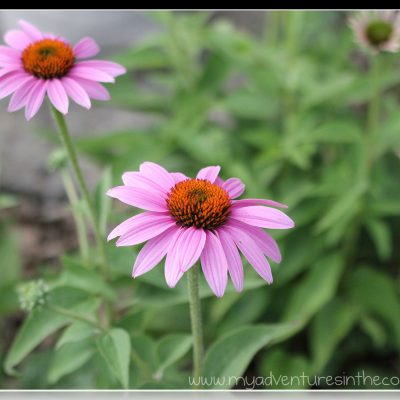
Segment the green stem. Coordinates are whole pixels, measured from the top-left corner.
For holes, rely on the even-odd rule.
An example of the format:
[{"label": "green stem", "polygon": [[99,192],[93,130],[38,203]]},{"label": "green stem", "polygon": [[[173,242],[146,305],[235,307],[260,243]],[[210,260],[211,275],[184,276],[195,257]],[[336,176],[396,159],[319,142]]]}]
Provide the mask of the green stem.
[{"label": "green stem", "polygon": [[370,59],[371,63],[370,68],[370,85],[371,89],[370,100],[368,105],[367,124],[367,130],[365,138],[366,175],[368,175],[374,160],[374,156],[375,140],[379,124],[380,108],[380,97],[381,93],[380,82],[380,64],[379,55],[372,55]]},{"label": "green stem", "polygon": [[72,168],[74,172],[82,195],[85,201],[89,215],[90,220],[92,224],[101,260],[101,266],[104,276],[107,277],[108,275],[107,261],[104,240],[102,236],[95,210],[89,191],[83,176],[78,160],[75,148],[70,136],[68,130],[64,117],[54,106],[51,106],[54,118],[58,126],[61,139],[69,158]]},{"label": "green stem", "polygon": [[272,46],[276,46],[278,42],[280,23],[281,11],[265,11],[264,30],[264,40],[266,44]]},{"label": "green stem", "polygon": [[192,336],[193,338],[193,374],[194,380],[200,382],[196,387],[201,387],[200,377],[201,379],[203,356],[203,334],[202,327],[201,304],[199,293],[199,267],[195,264],[188,272],[188,287],[190,311]]},{"label": "green stem", "polygon": [[67,317],[74,319],[74,320],[86,323],[92,326],[101,331],[105,331],[105,327],[104,329],[100,324],[95,321],[85,317],[79,314],[74,313],[74,312],[67,309],[49,304],[46,307],[50,310]]},{"label": "green stem", "polygon": [[70,173],[64,168],[61,172],[64,185],[71,207],[74,219],[77,232],[80,252],[81,257],[85,265],[89,264],[88,263],[89,257],[89,248],[85,223],[82,213],[77,209],[77,205],[79,201]]}]

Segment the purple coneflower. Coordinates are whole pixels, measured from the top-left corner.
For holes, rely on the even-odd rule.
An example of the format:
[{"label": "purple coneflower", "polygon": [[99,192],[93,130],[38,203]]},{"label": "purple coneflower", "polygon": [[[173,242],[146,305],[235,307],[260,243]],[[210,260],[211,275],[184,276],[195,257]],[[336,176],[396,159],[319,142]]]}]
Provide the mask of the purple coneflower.
[{"label": "purple coneflower", "polygon": [[254,199],[237,199],[245,191],[245,185],[237,178],[231,178],[225,181],[218,177],[220,170],[220,166],[212,166],[201,169],[195,178],[189,178],[181,173],[171,173],[159,165],[151,162],[144,162],[140,167],[140,172],[125,172],[122,177],[124,185],[110,189],[107,194],[129,205],[143,209],[145,212],[132,217],[118,225],[108,236],[109,240],[119,236],[116,245],[121,246],[135,245],[147,241],[137,256],[133,269],[132,276],[136,277],[149,271],[154,267],[166,256],[165,267],[165,277],[168,285],[173,288],[183,275],[187,271],[200,259],[204,275],[212,291],[219,297],[223,296],[227,283],[229,273],[236,291],[242,291],[244,276],[240,251],[259,275],[269,283],[273,280],[269,263],[266,257],[278,263],[282,260],[276,241],[261,228],[278,229],[286,229],[294,227],[294,222],[287,215],[273,207],[288,207],[272,200]]},{"label": "purple coneflower", "polygon": [[375,54],[382,51],[397,52],[400,47],[400,16],[398,12],[394,10],[366,11],[361,12],[356,16],[350,18],[349,23],[354,32],[356,40],[359,44],[370,49]]},{"label": "purple coneflower", "polygon": [[98,82],[114,82],[114,78],[126,72],[125,68],[114,62],[99,60],[82,60],[96,55],[101,50],[94,40],[88,37],[82,39],[74,46],[70,45],[65,39],[52,34],[40,32],[37,28],[22,19],[19,23],[21,30],[9,30],[3,38],[7,46],[0,46],[0,99],[12,95],[7,111],[13,112],[25,107],[25,116],[29,120],[37,113],[43,102],[46,92],[53,106],[64,115],[68,112],[69,98],[78,104],[86,108],[91,108],[91,99],[100,100],[109,100],[108,91]]}]

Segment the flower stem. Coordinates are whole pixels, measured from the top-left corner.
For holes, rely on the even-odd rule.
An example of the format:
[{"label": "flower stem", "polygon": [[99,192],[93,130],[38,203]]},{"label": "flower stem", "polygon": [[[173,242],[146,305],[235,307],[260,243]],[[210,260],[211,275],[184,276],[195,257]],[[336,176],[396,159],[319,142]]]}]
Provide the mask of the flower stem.
[{"label": "flower stem", "polygon": [[380,111],[380,96],[381,92],[380,83],[380,64],[379,55],[375,55],[370,58],[371,62],[370,69],[370,85],[371,89],[370,100],[368,105],[367,124],[367,130],[365,140],[366,174],[368,175],[374,160],[374,156],[373,152],[375,147],[374,143],[378,128]]},{"label": "flower stem", "polygon": [[89,248],[85,223],[83,216],[80,210],[77,210],[77,205],[79,200],[76,192],[70,173],[64,168],[61,172],[62,178],[64,185],[71,207],[75,223],[78,238],[81,258],[86,266],[88,264],[89,256]]},{"label": "flower stem", "polygon": [[193,373],[194,381],[197,382],[196,387],[201,387],[201,382],[200,382],[203,358],[203,334],[202,327],[201,304],[199,293],[199,267],[196,265],[188,270],[188,286],[189,300],[191,323],[193,342]]},{"label": "flower stem", "polygon": [[69,158],[72,168],[74,172],[82,195],[85,201],[91,223],[92,224],[101,260],[101,266],[104,276],[107,277],[108,275],[107,261],[105,247],[105,243],[102,236],[95,210],[90,194],[82,173],[78,160],[75,148],[70,136],[64,117],[54,106],[51,106],[52,112],[57,125],[58,126],[61,139]]}]

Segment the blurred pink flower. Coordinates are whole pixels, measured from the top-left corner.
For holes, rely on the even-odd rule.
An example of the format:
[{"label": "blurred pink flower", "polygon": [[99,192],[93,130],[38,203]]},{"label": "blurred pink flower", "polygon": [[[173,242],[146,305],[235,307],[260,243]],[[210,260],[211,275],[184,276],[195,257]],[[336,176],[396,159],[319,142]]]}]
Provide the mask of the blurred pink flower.
[{"label": "blurred pink flower", "polygon": [[271,269],[266,256],[278,263],[282,260],[276,241],[261,228],[278,229],[286,229],[294,227],[294,222],[286,214],[272,207],[288,207],[272,200],[254,199],[237,199],[245,191],[245,185],[237,178],[231,178],[225,181],[218,177],[220,166],[212,166],[201,169],[195,178],[189,178],[181,173],[171,173],[159,165],[151,162],[144,162],[140,167],[140,172],[125,172],[122,177],[124,185],[110,189],[107,194],[129,205],[140,208],[146,211],[124,221],[109,234],[108,240],[118,237],[116,246],[129,246],[148,241],[139,253],[134,264],[132,275],[136,277],[149,271],[154,267],[166,256],[165,267],[165,277],[168,285],[173,288],[183,275],[187,271],[200,259],[204,276],[215,295],[219,297],[223,296],[227,283],[229,274],[236,290],[240,292],[243,288],[244,274],[240,251],[260,276],[269,283],[273,281]]},{"label": "blurred pink flower", "polygon": [[91,105],[91,99],[100,100],[108,100],[110,97],[108,91],[98,82],[115,82],[114,78],[126,72],[125,68],[114,62],[99,60],[80,60],[95,56],[101,50],[94,40],[88,37],[82,39],[73,47],[65,40],[52,34],[40,32],[37,28],[22,19],[19,23],[21,30],[9,30],[4,37],[4,41],[8,46],[0,45],[0,99],[12,95],[7,111],[13,112],[25,107],[25,116],[29,120],[38,112],[47,93],[52,104],[64,115],[68,112],[70,98],[78,104],[89,109]]},{"label": "blurred pink flower", "polygon": [[353,17],[349,18],[349,23],[355,35],[356,40],[360,45],[368,48],[375,54],[382,51],[397,52],[400,48],[400,14],[395,10],[380,10],[378,11],[363,11]]}]

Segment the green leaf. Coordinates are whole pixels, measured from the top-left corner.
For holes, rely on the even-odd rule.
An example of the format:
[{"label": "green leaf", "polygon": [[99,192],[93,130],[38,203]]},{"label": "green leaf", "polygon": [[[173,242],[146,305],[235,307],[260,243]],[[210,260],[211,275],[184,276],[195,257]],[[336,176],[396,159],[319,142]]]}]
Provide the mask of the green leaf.
[{"label": "green leaf", "polygon": [[398,348],[400,348],[400,325],[398,321],[400,313],[400,300],[395,280],[385,275],[385,273],[369,268],[364,267],[356,269],[346,282],[349,295],[352,301],[357,305],[365,312],[370,313],[384,320],[391,328],[395,336]]},{"label": "green leaf", "polygon": [[206,387],[210,389],[227,389],[233,386],[236,382],[230,380],[229,377],[238,377],[242,375],[253,358],[258,351],[265,346],[286,339],[297,331],[299,325],[292,323],[286,323],[282,324],[258,325],[243,327],[238,329],[224,336],[218,340],[211,346],[206,354],[203,366],[203,376],[210,381],[216,379],[220,384],[216,384]]},{"label": "green leaf", "polygon": [[64,266],[64,270],[58,279],[55,283],[55,287],[68,287],[80,289],[92,294],[96,294],[103,295],[112,300],[116,295],[113,289],[105,282],[100,274],[94,270],[90,270],[79,262],[67,256],[63,256],[62,261]]},{"label": "green leaf", "polygon": [[89,339],[67,343],[56,350],[48,373],[48,380],[51,385],[55,383],[64,376],[78,369],[88,362],[95,352],[95,347],[93,341]]},{"label": "green leaf", "polygon": [[297,320],[303,325],[334,296],[344,265],[343,261],[338,254],[326,256],[315,263],[306,276],[301,282],[298,282],[290,295],[287,307],[284,316],[284,320],[288,321],[293,320]]},{"label": "green leaf", "polygon": [[334,352],[340,342],[348,333],[356,321],[358,316],[355,308],[336,297],[329,303],[324,306],[314,318],[311,324],[310,339],[310,346],[313,359],[313,368],[315,373],[321,373],[324,367]]},{"label": "green leaf", "polygon": [[260,364],[262,375],[264,378],[265,388],[272,389],[283,389],[290,390],[303,389],[308,389],[307,379],[301,379],[302,375],[308,376],[311,372],[311,366],[309,360],[300,354],[288,353],[278,347],[267,352]]},{"label": "green leaf", "polygon": [[111,371],[112,371],[125,389],[129,388],[129,368],[130,362],[131,344],[129,335],[125,330],[118,328],[114,328],[100,337],[97,342],[98,348],[101,354],[104,358]]},{"label": "green leaf", "polygon": [[158,369],[158,373],[162,373],[164,369],[168,367],[176,362],[188,352],[192,346],[192,336],[183,334],[172,334],[162,338],[157,344],[157,352],[159,363]]},{"label": "green leaf", "polygon": [[388,225],[384,222],[376,218],[372,218],[366,221],[366,226],[371,237],[375,245],[380,260],[387,260],[390,256],[392,252],[392,241],[390,229]]},{"label": "green leaf", "polygon": [[[44,307],[33,310],[25,320],[13,342],[5,360],[4,367],[7,373],[11,374],[15,374],[14,367],[18,364],[40,343],[48,336],[55,332],[60,328],[70,322],[71,318],[59,314]],[[86,293],[73,288],[58,288],[50,292],[50,296],[48,301],[57,306],[65,308],[77,314],[90,315],[97,308],[99,303],[96,299],[88,299]]]},{"label": "green leaf", "polygon": [[18,203],[17,199],[14,196],[6,194],[1,194],[0,197],[0,210],[16,206]]},{"label": "green leaf", "polygon": [[13,284],[17,281],[20,276],[21,271],[21,267],[20,244],[16,235],[8,224],[0,224],[0,248],[1,270],[0,288],[6,286]]},{"label": "green leaf", "polygon": [[65,329],[63,333],[58,340],[55,348],[58,349],[64,345],[74,342],[81,341],[95,335],[96,331],[93,326],[83,322],[78,321],[73,323]]}]

